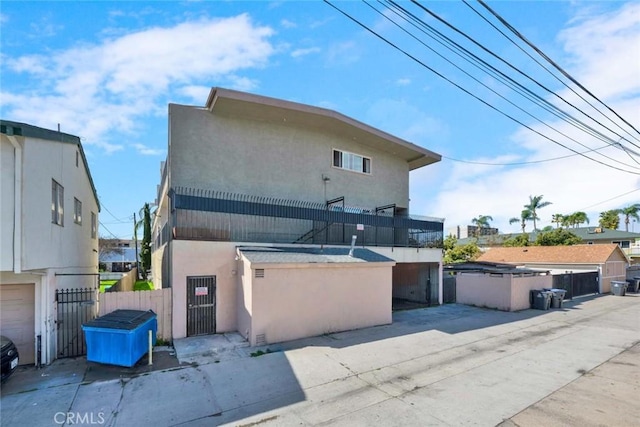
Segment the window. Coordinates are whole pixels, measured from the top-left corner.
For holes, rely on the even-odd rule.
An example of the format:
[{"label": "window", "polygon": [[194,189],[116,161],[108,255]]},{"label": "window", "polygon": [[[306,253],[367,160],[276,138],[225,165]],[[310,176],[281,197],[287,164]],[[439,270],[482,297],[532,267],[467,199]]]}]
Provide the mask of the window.
[{"label": "window", "polygon": [[360,155],[344,151],[337,150],[333,150],[333,166],[336,167],[348,170],[367,174],[371,174],[371,159]]},{"label": "window", "polygon": [[80,201],[76,198],[74,198],[74,222],[77,224],[81,225],[82,223],[82,202]]},{"label": "window", "polygon": [[52,180],[52,223],[62,226],[64,225],[64,190],[62,186],[54,180]]},{"label": "window", "polygon": [[91,212],[91,238],[94,238],[95,240],[97,233],[97,221],[96,214],[93,212]]}]

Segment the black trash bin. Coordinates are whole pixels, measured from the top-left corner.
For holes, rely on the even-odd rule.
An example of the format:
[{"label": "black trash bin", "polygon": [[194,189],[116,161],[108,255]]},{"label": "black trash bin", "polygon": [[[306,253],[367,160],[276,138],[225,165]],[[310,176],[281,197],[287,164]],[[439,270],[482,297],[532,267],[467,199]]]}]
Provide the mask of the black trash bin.
[{"label": "black trash bin", "polygon": [[550,307],[552,295],[552,292],[543,290],[530,290],[530,300],[531,308],[541,310],[548,310]]},{"label": "black trash bin", "polygon": [[545,289],[545,291],[551,292],[552,296],[551,297],[551,308],[562,308],[563,306],[563,301],[565,297],[566,293],[566,290],[557,288],[553,288],[549,289]]},{"label": "black trash bin", "polygon": [[618,296],[625,296],[628,284],[626,281],[611,281],[611,291],[613,295]]},{"label": "black trash bin", "polygon": [[635,278],[627,280],[628,284],[626,292],[630,293],[638,293],[640,289],[640,277],[635,277]]}]

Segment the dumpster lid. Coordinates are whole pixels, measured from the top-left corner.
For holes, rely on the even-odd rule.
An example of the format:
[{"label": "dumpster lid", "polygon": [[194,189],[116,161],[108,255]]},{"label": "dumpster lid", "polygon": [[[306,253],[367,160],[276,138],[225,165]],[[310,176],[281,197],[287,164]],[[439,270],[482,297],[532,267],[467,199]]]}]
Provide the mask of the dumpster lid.
[{"label": "dumpster lid", "polygon": [[148,320],[157,316],[152,310],[145,311],[137,310],[116,310],[112,312],[83,324],[83,327],[89,327],[115,329],[128,330],[132,330],[134,329]]}]

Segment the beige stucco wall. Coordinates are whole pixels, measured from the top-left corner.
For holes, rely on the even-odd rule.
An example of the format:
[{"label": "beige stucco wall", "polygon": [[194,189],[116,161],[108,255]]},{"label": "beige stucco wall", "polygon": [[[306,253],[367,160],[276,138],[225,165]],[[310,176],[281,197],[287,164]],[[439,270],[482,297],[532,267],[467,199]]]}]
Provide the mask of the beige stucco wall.
[{"label": "beige stucco wall", "polygon": [[248,273],[252,273],[255,268],[265,268],[265,278],[254,278],[252,274],[244,274],[243,284],[251,283],[252,290],[251,325],[247,337],[252,345],[256,345],[256,336],[264,334],[266,344],[335,332],[391,323],[392,319],[391,302],[391,272],[393,263],[367,263],[366,265],[342,264],[325,264],[314,267],[309,264],[291,265],[254,265]]},{"label": "beige stucco wall", "polygon": [[173,269],[171,283],[173,291],[172,297],[173,327],[173,338],[185,338],[187,333],[186,292],[186,281],[188,276],[197,276],[216,275],[216,332],[237,331],[236,295],[237,265],[235,258],[236,243],[226,242],[181,241],[176,240],[170,243],[169,249],[171,253]]},{"label": "beige stucco wall", "polygon": [[[409,207],[409,166],[405,161],[390,154],[372,149],[349,138],[336,136],[328,129],[317,129],[296,127],[285,122],[280,123],[246,120],[216,115],[203,108],[169,104],[169,174],[171,187],[182,186],[322,203],[326,200],[344,196],[346,204],[351,206],[372,207],[395,203],[399,207]],[[363,174],[332,167],[332,152],[334,148],[370,157],[372,174]],[[331,179],[326,184],[323,180],[323,175]]]},{"label": "beige stucco wall", "polygon": [[529,291],[533,289],[551,288],[552,284],[552,275],[513,277],[507,274],[501,276],[477,273],[461,273],[456,276],[456,299],[458,303],[507,311],[516,311],[530,308],[529,297]]}]

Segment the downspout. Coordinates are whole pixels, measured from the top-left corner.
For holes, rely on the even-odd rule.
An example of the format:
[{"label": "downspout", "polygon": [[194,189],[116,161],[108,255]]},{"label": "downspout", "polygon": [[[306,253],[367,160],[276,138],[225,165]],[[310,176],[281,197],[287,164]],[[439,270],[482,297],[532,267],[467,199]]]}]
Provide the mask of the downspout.
[{"label": "downspout", "polygon": [[22,166],[22,147],[15,136],[7,135],[8,138],[15,150],[14,157],[14,211],[13,215],[14,219],[13,244],[13,271],[16,275],[21,273],[22,237],[21,232],[22,228],[21,213]]}]

